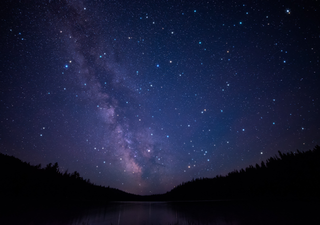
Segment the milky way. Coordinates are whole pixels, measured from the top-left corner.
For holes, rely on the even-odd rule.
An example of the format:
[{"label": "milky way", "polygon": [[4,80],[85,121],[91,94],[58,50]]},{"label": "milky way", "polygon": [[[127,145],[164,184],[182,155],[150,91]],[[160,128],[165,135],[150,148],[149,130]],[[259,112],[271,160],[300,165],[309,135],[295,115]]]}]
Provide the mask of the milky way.
[{"label": "milky way", "polygon": [[280,151],[308,150],[319,143],[320,132],[319,117],[319,29],[316,24],[317,18],[316,6],[306,2],[283,3],[278,1],[274,4],[262,3],[197,1],[64,1],[45,1],[1,3],[1,47],[3,54],[1,62],[1,113],[0,152],[20,158],[33,164],[58,162],[61,171],[77,171],[85,178],[96,184],[113,187],[136,194],[164,193],[180,183],[199,177],[213,177],[260,162]]},{"label": "milky way", "polygon": [[[170,177],[172,166],[175,162],[170,155],[168,146],[154,129],[157,122],[153,122],[151,114],[146,110],[145,97],[141,97],[138,93],[140,89],[136,83],[137,79],[131,78],[140,72],[133,73],[128,70],[126,65],[132,61],[124,59],[114,47],[108,37],[108,33],[96,21],[103,19],[112,21],[102,26],[111,27],[117,26],[113,23],[114,18],[99,12],[100,16],[88,13],[82,2],[67,2],[64,10],[58,13],[65,19],[59,21],[60,15],[54,22],[54,26],[65,49],[64,55],[67,59],[63,75],[74,77],[71,84],[76,90],[76,95],[84,105],[85,109],[89,104],[88,114],[95,119],[97,124],[89,123],[85,128],[93,131],[95,141],[91,141],[90,134],[86,141],[94,148],[89,150],[89,156],[93,152],[100,161],[116,169],[117,173],[122,172],[125,180],[120,183],[129,190],[139,191],[147,186],[162,187],[161,183],[166,183]],[[162,174],[168,174],[159,180]],[[55,16],[57,11],[54,11],[51,16]],[[86,131],[84,136],[88,135]]]}]

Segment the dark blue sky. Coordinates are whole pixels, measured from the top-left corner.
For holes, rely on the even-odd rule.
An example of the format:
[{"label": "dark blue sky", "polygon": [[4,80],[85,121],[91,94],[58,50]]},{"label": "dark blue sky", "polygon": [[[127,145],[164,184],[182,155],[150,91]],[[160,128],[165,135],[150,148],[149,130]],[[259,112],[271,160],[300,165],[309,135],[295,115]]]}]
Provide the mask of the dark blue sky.
[{"label": "dark blue sky", "polygon": [[320,142],[319,96],[319,56],[320,30],[318,21],[319,7],[314,1],[207,1],[79,1],[52,0],[48,1],[6,1],[1,3],[0,118],[0,152],[17,157],[32,164],[58,162],[61,171],[78,171],[80,175],[96,184],[113,187],[136,194],[150,194],[166,192],[182,182],[201,177],[212,177],[254,164],[282,152],[311,149]]}]

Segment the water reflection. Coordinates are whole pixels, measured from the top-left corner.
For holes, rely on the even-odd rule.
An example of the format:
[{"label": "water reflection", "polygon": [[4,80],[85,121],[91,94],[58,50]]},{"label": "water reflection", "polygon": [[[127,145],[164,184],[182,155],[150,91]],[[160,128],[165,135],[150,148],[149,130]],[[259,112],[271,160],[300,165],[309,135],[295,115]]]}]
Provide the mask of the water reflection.
[{"label": "water reflection", "polygon": [[158,203],[150,202],[146,203],[138,202],[132,203],[124,202],[119,203],[113,203],[102,209],[96,209],[85,215],[81,218],[74,220],[72,224],[95,224],[93,225],[102,224],[112,224],[116,225],[129,224],[175,224],[178,219],[178,215],[167,203],[163,202],[156,202]]},{"label": "water reflection", "polygon": [[0,219],[0,224],[59,225],[119,225],[136,224],[147,225],[151,224],[156,225],[174,225],[195,224],[199,225],[206,224],[229,225],[252,224],[300,224],[313,223],[315,218],[317,207],[313,207],[313,205],[307,202],[273,203],[250,203],[221,201],[219,202],[190,202],[178,203],[156,202],[113,202],[104,207],[85,209],[44,210],[37,210],[18,212],[7,215],[5,219]]}]

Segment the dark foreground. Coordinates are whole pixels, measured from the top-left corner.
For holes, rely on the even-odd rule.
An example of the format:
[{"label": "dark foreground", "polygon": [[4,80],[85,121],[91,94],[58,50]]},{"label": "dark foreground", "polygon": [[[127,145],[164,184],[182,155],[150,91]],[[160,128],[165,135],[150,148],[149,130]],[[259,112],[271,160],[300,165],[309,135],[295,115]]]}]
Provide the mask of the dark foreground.
[{"label": "dark foreground", "polygon": [[320,224],[319,206],[319,202],[313,201],[212,201],[205,202],[110,202],[104,206],[96,207],[64,207],[63,205],[54,209],[43,209],[39,208],[35,209],[21,208],[8,211],[0,217],[0,224],[7,225],[8,224],[41,225],[102,225],[119,224],[117,225],[136,224],[151,224],[155,225],[160,224],[166,225],[173,224],[192,224],[203,225],[201,224],[238,225],[257,225],[270,224],[274,225],[313,224]]},{"label": "dark foreground", "polygon": [[[313,150],[302,152],[284,154],[279,151],[279,156],[272,157],[259,165],[249,167],[231,172],[226,176],[218,176],[214,178],[199,178],[182,184],[170,191],[161,195],[145,196],[133,195],[113,188],[98,186],[83,178],[76,171],[72,173],[60,172],[58,163],[50,164],[43,168],[39,165],[33,166],[14,157],[0,154],[0,208],[0,224],[49,225],[68,225],[145,224],[162,225],[177,224],[222,224],[253,224],[257,225],[264,224],[320,224],[319,213],[320,191],[320,146],[316,146]],[[218,201],[200,201],[213,199]],[[234,199],[226,202],[225,199]],[[119,202],[124,200],[128,202]]]},{"label": "dark foreground", "polygon": [[232,171],[227,176],[217,176],[214,178],[197,178],[179,185],[168,192],[163,194],[150,196],[141,196],[132,194],[110,187],[99,186],[81,177],[77,171],[69,174],[66,170],[63,174],[59,169],[58,163],[53,164],[49,163],[46,167],[41,168],[41,165],[31,165],[12,156],[5,155],[0,153],[0,197],[2,205],[12,205],[10,206],[22,205],[40,207],[44,206],[48,207],[65,205],[74,206],[98,206],[105,205],[112,201],[176,201],[187,200],[191,201],[237,199],[248,199],[252,200],[263,199],[269,199],[287,201],[292,199],[299,200],[307,199],[312,200],[316,199],[320,200],[320,146],[316,146],[314,149],[304,152],[297,151],[296,153],[290,152],[285,154],[279,151],[279,156],[271,157],[260,165],[250,166],[244,169]]}]

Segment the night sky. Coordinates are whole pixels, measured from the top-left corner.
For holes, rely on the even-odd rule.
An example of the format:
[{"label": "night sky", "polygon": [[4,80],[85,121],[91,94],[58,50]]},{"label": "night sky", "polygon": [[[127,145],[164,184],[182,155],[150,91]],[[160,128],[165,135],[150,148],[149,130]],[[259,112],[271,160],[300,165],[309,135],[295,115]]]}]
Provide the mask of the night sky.
[{"label": "night sky", "polygon": [[282,151],[308,150],[320,143],[319,92],[320,78],[320,46],[319,1],[234,1],[135,0],[83,1],[67,0],[1,1],[0,14],[1,19],[0,98],[0,152],[17,157],[34,165],[58,162],[61,171],[78,171],[81,176],[98,185],[108,186],[136,194],[148,194],[165,193],[180,183],[201,177],[214,177],[258,163]]}]

